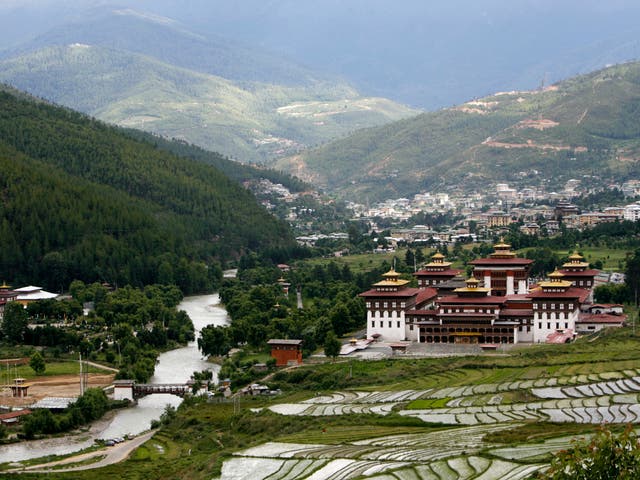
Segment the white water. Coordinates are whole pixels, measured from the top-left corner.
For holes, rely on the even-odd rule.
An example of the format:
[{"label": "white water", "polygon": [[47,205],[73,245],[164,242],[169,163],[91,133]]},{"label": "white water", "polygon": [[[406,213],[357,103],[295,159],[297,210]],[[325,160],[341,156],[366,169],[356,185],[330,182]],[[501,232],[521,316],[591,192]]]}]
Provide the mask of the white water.
[{"label": "white water", "polygon": [[[178,396],[156,394],[141,398],[135,406],[117,411],[113,419],[103,428],[99,428],[90,434],[24,442],[0,447],[0,463],[11,461],[18,461],[50,455],[63,455],[87,448],[93,444],[95,439],[120,437],[126,434],[135,435],[149,429],[151,421],[159,418],[167,404],[178,406],[182,400]],[[149,383],[183,383],[188,381],[193,372],[208,369],[214,371],[214,380],[216,380],[219,367],[205,361],[197,347],[197,341],[192,341],[185,347],[165,352],[159,356],[154,375]],[[202,328],[208,325],[225,325],[228,321],[227,312],[219,303],[218,294],[185,297],[177,309],[186,311],[194,323],[196,340]]]}]

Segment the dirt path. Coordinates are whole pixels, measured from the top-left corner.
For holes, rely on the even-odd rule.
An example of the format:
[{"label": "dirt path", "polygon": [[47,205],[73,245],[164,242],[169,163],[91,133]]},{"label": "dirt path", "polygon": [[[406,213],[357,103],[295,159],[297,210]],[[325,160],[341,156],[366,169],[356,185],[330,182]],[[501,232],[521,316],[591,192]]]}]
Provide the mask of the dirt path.
[{"label": "dirt path", "polygon": [[[29,472],[37,473],[60,472],[64,472],[84,470],[99,468],[120,462],[124,460],[138,447],[153,437],[157,430],[153,430],[132,439],[110,447],[106,447],[92,452],[71,456],[61,460],[26,467],[7,470],[6,473]],[[75,466],[67,468],[53,469],[51,467],[77,463],[103,456],[105,457],[93,463]]]}]

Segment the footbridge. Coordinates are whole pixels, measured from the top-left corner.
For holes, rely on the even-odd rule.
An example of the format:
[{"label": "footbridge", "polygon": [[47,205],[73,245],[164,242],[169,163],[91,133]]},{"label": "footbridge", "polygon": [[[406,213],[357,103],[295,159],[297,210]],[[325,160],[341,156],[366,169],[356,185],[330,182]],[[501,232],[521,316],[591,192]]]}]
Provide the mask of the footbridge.
[{"label": "footbridge", "polygon": [[176,395],[182,397],[191,392],[191,385],[187,383],[183,384],[147,384],[137,383],[133,380],[116,380],[113,382],[114,400],[120,400],[125,399],[132,400],[136,400],[147,395],[154,394],[167,394]]}]

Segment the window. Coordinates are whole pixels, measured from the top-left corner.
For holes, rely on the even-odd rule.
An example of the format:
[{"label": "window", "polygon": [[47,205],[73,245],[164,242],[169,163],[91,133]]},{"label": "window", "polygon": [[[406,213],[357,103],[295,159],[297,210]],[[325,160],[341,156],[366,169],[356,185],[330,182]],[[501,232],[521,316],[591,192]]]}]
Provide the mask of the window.
[{"label": "window", "polygon": [[565,305],[562,303],[560,305],[559,303],[559,307],[562,311],[563,310]]},{"label": "window", "polygon": [[376,301],[375,304],[375,308],[379,308],[379,302]]},{"label": "window", "polygon": [[559,329],[560,327],[559,326],[559,322],[556,322],[556,327],[554,328]]},{"label": "window", "polygon": [[387,308],[388,306],[388,302],[385,301],[383,304],[383,308]]},{"label": "window", "polygon": [[380,324],[380,328],[383,328],[383,322],[381,319]]},{"label": "window", "polygon": [[375,328],[375,321],[372,320],[371,325],[372,328]]},{"label": "window", "polygon": [[538,304],[533,303],[535,304],[533,304],[533,309],[536,310],[538,309]]},{"label": "window", "polygon": [[397,321],[397,328],[400,328],[400,321]]},{"label": "window", "polygon": [[551,328],[550,324],[551,326],[550,322],[547,322],[547,329],[550,329]]},{"label": "window", "polygon": [[551,308],[552,310],[555,309],[555,304],[553,303],[551,303]]},{"label": "window", "polygon": [[568,322],[565,322],[564,325],[565,329],[568,328]]},{"label": "window", "polygon": [[527,326],[527,332],[530,332],[531,331],[531,327],[529,326]]},{"label": "window", "polygon": [[392,323],[390,320],[388,323],[388,327],[391,328],[392,327]]},{"label": "window", "polygon": [[371,302],[366,302],[366,307],[369,308],[371,307]]},{"label": "window", "polygon": [[542,322],[538,322],[538,328],[541,329],[542,329]]},{"label": "window", "polygon": [[409,327],[410,331],[413,331],[413,326],[414,328],[413,324],[410,324]]}]

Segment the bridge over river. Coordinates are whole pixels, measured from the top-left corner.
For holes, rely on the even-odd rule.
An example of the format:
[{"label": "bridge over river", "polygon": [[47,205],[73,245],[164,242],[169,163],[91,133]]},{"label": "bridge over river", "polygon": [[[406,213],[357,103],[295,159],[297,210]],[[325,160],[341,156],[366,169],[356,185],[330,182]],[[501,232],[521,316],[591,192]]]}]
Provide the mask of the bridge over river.
[{"label": "bridge over river", "polygon": [[191,385],[187,383],[157,384],[143,384],[137,383],[133,380],[116,380],[113,382],[114,400],[120,400],[125,399],[132,400],[136,400],[147,395],[154,394],[169,394],[182,397],[191,392]]}]

